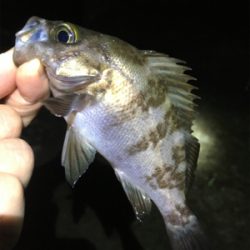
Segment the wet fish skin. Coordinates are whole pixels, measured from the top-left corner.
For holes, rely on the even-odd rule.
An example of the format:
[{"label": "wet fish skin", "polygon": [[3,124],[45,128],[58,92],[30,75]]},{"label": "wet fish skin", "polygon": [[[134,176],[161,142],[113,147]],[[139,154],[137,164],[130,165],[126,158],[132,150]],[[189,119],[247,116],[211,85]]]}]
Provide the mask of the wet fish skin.
[{"label": "wet fish skin", "polygon": [[192,93],[194,87],[187,82],[194,79],[184,72],[190,68],[183,65],[181,61],[153,51],[142,51],[117,38],[82,28],[73,24],[60,21],[50,21],[36,17],[29,20],[21,31],[17,33],[14,55],[14,60],[17,65],[34,58],[39,58],[44,65],[50,81],[50,86],[53,96],[46,101],[45,105],[53,114],[64,117],[68,124],[62,155],[62,164],[65,168],[66,178],[73,186],[94,159],[96,151],[100,153],[109,161],[122,185],[139,219],[151,209],[151,199],[155,203],[163,217],[172,246],[174,250],[209,249],[196,217],[187,207],[185,196],[192,179],[199,151],[199,144],[197,139],[191,135],[191,129],[194,113],[196,95]]}]

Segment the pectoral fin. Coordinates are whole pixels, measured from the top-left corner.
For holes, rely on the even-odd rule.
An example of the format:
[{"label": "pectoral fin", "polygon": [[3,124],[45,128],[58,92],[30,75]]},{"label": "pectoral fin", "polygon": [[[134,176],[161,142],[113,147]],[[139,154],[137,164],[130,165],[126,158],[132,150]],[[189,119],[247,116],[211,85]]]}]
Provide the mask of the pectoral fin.
[{"label": "pectoral fin", "polygon": [[64,95],[57,97],[51,97],[44,101],[44,105],[49,111],[55,115],[60,117],[65,116],[72,112],[77,112],[81,111],[84,107],[91,103],[91,100],[94,100],[93,96],[92,96],[88,94],[80,94],[82,95],[74,94],[66,94],[68,95]]},{"label": "pectoral fin", "polygon": [[115,168],[115,172],[117,177],[120,181],[127,196],[134,209],[136,216],[138,220],[141,220],[144,215],[149,213],[151,209],[151,201],[149,197],[138,187],[134,186],[129,180],[127,176],[122,172],[116,169]]},{"label": "pectoral fin", "polygon": [[96,151],[94,147],[88,143],[85,139],[78,135],[74,129],[74,127],[69,127],[66,133],[63,149],[62,156],[62,164],[65,168],[65,173],[67,181],[73,186],[75,185],[77,181],[87,169],[94,159]]}]

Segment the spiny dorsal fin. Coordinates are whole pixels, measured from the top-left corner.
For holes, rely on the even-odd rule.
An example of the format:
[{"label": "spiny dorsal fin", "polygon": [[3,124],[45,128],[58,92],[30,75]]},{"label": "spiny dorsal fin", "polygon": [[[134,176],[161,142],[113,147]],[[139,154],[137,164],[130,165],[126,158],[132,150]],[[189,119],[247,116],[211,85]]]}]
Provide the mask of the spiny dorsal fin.
[{"label": "spiny dorsal fin", "polygon": [[141,220],[144,215],[149,213],[151,209],[151,201],[147,194],[139,188],[131,184],[131,183],[126,175],[122,172],[116,169],[115,168],[115,172],[117,177],[121,183],[126,194],[130,202],[134,209],[136,216],[138,220]]},{"label": "spiny dorsal fin", "polygon": [[172,58],[165,54],[159,53],[152,51],[142,51],[143,55],[146,57],[149,68],[153,78],[155,78],[163,84],[166,84],[166,92],[170,99],[172,105],[175,111],[175,118],[179,123],[183,125],[183,128],[190,132],[194,115],[194,109],[196,105],[193,100],[200,98],[191,92],[197,88],[188,83],[189,80],[195,80],[195,78],[184,73],[186,70],[190,70],[190,68],[184,65],[178,63],[186,63],[178,59]]}]

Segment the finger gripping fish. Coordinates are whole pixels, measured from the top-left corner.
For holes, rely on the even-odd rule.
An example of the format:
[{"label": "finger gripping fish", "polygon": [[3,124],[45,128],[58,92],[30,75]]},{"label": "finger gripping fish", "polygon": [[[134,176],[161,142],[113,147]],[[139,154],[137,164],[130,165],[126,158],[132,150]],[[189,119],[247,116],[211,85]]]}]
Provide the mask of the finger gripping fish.
[{"label": "finger gripping fish", "polygon": [[208,249],[196,217],[188,208],[185,201],[185,195],[190,185],[196,164],[199,151],[199,142],[192,134],[191,128],[194,115],[194,100],[198,97],[191,92],[195,87],[187,83],[194,78],[184,73],[191,68],[187,68],[182,61],[154,51],[146,51],[140,50],[117,38],[89,30],[70,23],[59,21],[50,21],[33,16],[16,35],[14,58],[15,63],[19,65],[33,58],[39,58],[45,67],[50,82],[50,86],[53,96],[45,101],[45,106],[55,115],[64,117],[68,125],[62,155],[62,164],[65,168],[66,178],[71,185],[75,184],[94,159],[97,151],[109,161],[122,185],[138,219],[151,210],[151,200],[155,203],[163,217],[173,250],[181,250]]}]

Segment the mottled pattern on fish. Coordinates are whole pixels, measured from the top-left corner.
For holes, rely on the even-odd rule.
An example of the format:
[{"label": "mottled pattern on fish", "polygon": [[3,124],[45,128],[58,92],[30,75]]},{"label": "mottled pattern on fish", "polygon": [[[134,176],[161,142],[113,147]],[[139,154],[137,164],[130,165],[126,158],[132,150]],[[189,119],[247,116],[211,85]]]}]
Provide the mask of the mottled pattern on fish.
[{"label": "mottled pattern on fish", "polygon": [[152,199],[162,214],[173,249],[178,250],[205,249],[207,245],[196,218],[186,205],[185,194],[188,190],[191,183],[199,151],[199,142],[192,136],[191,131],[195,105],[194,100],[198,97],[191,92],[195,88],[187,82],[195,78],[184,73],[191,68],[185,67],[184,62],[153,51],[142,51],[116,38],[85,29],[69,23],[49,21],[35,17],[29,20],[25,26],[17,35],[14,58],[17,65],[35,57],[39,58],[45,66],[50,82],[50,87],[54,97],[47,99],[45,105],[50,111],[56,115],[65,117],[68,125],[62,156],[62,163],[65,168],[66,178],[73,185],[87,169],[93,160],[97,151],[109,161],[122,185],[133,207],[138,218],[150,211]]}]

